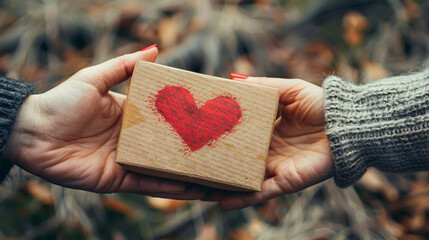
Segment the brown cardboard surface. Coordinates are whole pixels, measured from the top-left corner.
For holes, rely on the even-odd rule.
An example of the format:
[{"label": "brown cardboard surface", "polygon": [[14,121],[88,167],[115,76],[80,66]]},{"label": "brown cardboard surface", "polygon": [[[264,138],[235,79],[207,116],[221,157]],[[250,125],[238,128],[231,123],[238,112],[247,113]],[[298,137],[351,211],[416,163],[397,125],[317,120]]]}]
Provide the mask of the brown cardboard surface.
[{"label": "brown cardboard surface", "polygon": [[[264,177],[266,161],[275,118],[277,111],[279,94],[277,89],[234,81],[173,68],[157,64],[139,61],[134,70],[128,95],[118,147],[117,162],[123,166],[133,171],[148,175],[191,182],[222,189],[242,191],[259,191]],[[207,102],[219,96],[228,96],[241,107],[241,114],[238,122],[231,130],[224,133],[218,138],[194,150],[186,142],[172,125],[157,107],[156,100],[167,86],[180,87],[189,91],[195,100],[197,109],[201,109]],[[170,99],[181,98],[180,94]],[[201,126],[207,123],[211,121],[202,121]]]}]

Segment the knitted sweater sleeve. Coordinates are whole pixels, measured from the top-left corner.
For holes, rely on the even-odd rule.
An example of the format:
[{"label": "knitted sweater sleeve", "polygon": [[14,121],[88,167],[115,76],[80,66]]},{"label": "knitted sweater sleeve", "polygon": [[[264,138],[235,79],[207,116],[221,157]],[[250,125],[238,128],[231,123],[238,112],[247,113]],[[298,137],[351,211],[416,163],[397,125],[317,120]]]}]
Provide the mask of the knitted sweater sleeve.
[{"label": "knitted sweater sleeve", "polygon": [[[0,75],[0,156],[2,156],[9,136],[13,128],[14,123],[16,119],[20,106],[29,95],[36,93],[36,89],[35,84],[27,82],[16,81]],[[12,164],[6,160],[0,158],[0,183],[4,180],[12,166]]]},{"label": "knitted sweater sleeve", "polygon": [[325,106],[326,130],[335,164],[335,182],[340,187],[347,187],[356,182],[366,171],[368,167],[375,167],[383,171],[396,172],[405,172],[429,170],[429,70],[405,76],[387,78],[368,84],[360,86],[345,82],[337,77],[331,76],[324,81],[325,95]]}]

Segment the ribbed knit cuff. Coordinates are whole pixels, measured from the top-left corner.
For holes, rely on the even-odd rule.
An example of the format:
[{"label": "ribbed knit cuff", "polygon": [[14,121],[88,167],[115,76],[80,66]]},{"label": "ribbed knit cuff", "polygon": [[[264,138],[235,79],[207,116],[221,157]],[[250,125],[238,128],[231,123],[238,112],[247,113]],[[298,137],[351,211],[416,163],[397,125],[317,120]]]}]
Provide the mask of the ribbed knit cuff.
[{"label": "ribbed knit cuff", "polygon": [[[0,75],[0,156],[2,156],[4,152],[6,144],[14,125],[20,107],[26,98],[30,95],[36,93],[36,84],[27,82],[17,81]],[[8,173],[13,164],[7,161],[0,158],[0,182],[2,182]]]},{"label": "ribbed knit cuff", "polygon": [[366,171],[368,167],[373,166],[381,170],[393,172],[405,172],[429,170],[429,70],[417,74],[388,78],[361,86],[357,86],[343,81],[337,77],[331,76],[324,81],[325,95],[326,130],[335,163],[335,182],[340,187],[347,187],[356,182]]}]

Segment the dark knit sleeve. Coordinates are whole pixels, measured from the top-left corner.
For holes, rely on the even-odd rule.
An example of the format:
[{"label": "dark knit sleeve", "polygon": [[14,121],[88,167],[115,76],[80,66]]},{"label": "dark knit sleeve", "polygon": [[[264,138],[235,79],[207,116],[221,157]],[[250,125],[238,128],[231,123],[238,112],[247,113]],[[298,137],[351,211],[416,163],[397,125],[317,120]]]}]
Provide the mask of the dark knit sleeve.
[{"label": "dark knit sleeve", "polygon": [[366,171],[368,167],[375,167],[381,170],[392,172],[405,172],[429,170],[429,70],[420,73],[383,79],[372,83],[360,86],[345,82],[337,77],[330,77],[326,79],[324,84],[325,92],[326,131],[328,136],[335,163],[335,182],[340,187],[346,187],[356,182]]},{"label": "dark knit sleeve", "polygon": [[[13,80],[3,76],[0,76],[0,156],[2,156],[5,149],[6,144],[11,132],[19,110],[20,106],[29,95],[36,93],[36,85],[32,83]],[[12,165],[11,163],[1,158],[0,159],[0,182],[2,182],[7,175]]]}]

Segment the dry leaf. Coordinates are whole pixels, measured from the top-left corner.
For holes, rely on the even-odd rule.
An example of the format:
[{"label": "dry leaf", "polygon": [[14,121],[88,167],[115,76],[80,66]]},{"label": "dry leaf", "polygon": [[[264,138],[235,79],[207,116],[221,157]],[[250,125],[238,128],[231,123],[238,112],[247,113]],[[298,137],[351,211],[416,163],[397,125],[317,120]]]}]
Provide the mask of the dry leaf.
[{"label": "dry leaf", "polygon": [[370,171],[369,171],[362,177],[358,183],[358,184],[362,185],[367,189],[374,192],[381,193],[387,200],[391,202],[397,200],[399,195],[399,193],[397,189],[387,181],[387,180],[378,170],[374,169]]},{"label": "dry leaf", "polygon": [[366,82],[371,82],[377,80],[381,78],[387,77],[390,75],[388,71],[381,65],[375,62],[365,61],[362,62],[363,72],[363,80],[364,78]]},{"label": "dry leaf", "polygon": [[398,239],[402,240],[424,240],[425,238],[421,236],[409,234],[405,235],[402,237]]},{"label": "dry leaf", "polygon": [[88,48],[81,51],[75,51],[72,49],[65,49],[63,52],[63,61],[61,73],[65,76],[70,76],[77,72],[78,71],[86,67],[90,66],[90,63],[88,59],[90,59],[90,55],[91,55],[89,48]]},{"label": "dry leaf", "polygon": [[361,14],[357,12],[353,11],[346,13],[343,19],[343,37],[346,42],[347,43],[351,46],[356,46],[361,44],[363,40],[364,36],[364,31],[368,28],[369,24],[367,19]]},{"label": "dry leaf", "polygon": [[208,223],[203,226],[198,234],[195,239],[196,240],[220,240],[220,238],[218,236],[216,228],[213,224]]},{"label": "dry leaf", "polygon": [[254,239],[250,233],[242,229],[238,229],[231,233],[231,240],[252,240]]},{"label": "dry leaf", "polygon": [[260,219],[256,218],[252,218],[252,219],[247,228],[248,232],[253,236],[257,236],[260,233],[265,229],[265,225]]},{"label": "dry leaf", "polygon": [[427,194],[423,195],[409,196],[403,198],[399,201],[394,203],[389,204],[388,208],[390,213],[391,212],[393,213],[397,212],[402,211],[405,209],[409,212],[416,213],[414,212],[419,212],[429,210],[429,196]]},{"label": "dry leaf", "polygon": [[377,219],[385,230],[389,232],[397,237],[399,237],[403,236],[406,231],[405,227],[401,225],[390,219],[387,213],[384,209],[380,209],[379,212],[378,214],[377,212]]},{"label": "dry leaf", "polygon": [[344,40],[351,46],[356,46],[361,44],[363,40],[364,37],[362,32],[360,31],[350,30],[346,30],[348,31],[344,31],[343,36]]},{"label": "dry leaf", "polygon": [[190,201],[184,200],[178,200],[161,198],[151,197],[146,197],[147,200],[149,205],[154,208],[165,212],[171,212],[175,211],[188,203]]},{"label": "dry leaf", "polygon": [[7,73],[9,65],[9,64],[11,60],[12,59],[10,55],[6,54],[7,55],[0,56],[0,74]]},{"label": "dry leaf", "polygon": [[278,223],[281,221],[281,217],[277,212],[279,201],[279,199],[277,198],[273,198],[275,199],[268,200],[259,210],[262,216],[267,220],[273,223]]},{"label": "dry leaf", "polygon": [[162,19],[159,24],[158,29],[158,36],[160,40],[160,45],[164,48],[168,48],[172,46],[177,42],[179,34],[179,29],[178,22],[179,20],[177,16],[172,16],[174,17],[166,18]]},{"label": "dry leaf", "polygon": [[134,35],[139,39],[141,43],[147,43],[143,46],[147,46],[152,44],[158,41],[157,32],[155,31],[158,29],[154,27],[149,25],[137,22],[132,26],[130,32]]},{"label": "dry leaf", "polygon": [[300,78],[315,84],[320,85],[326,75],[332,74],[335,70],[331,67],[336,56],[329,45],[323,42],[316,41],[314,42],[310,42],[304,45],[304,49],[294,49],[289,45],[282,46],[282,49],[275,49],[269,52],[269,55],[272,62],[282,62],[283,64],[284,76],[290,78]]},{"label": "dry leaf", "polygon": [[425,212],[420,211],[422,212],[417,212],[417,213],[412,215],[411,217],[405,216],[401,219],[401,222],[405,227],[413,232],[417,232],[421,230],[425,225],[426,221],[425,216]]},{"label": "dry leaf", "polygon": [[348,30],[357,30],[361,31],[367,29],[369,25],[368,21],[363,15],[358,12],[354,11],[352,11],[345,14],[343,20],[343,27]]},{"label": "dry leaf", "polygon": [[234,62],[234,72],[243,74],[251,76],[254,74],[254,68],[252,64],[247,57],[239,57],[241,58],[237,58]]},{"label": "dry leaf", "polygon": [[420,182],[412,182],[411,185],[411,192],[410,190],[409,195],[414,196],[421,195],[425,195],[429,194],[429,185],[424,181]]},{"label": "dry leaf", "polygon": [[40,66],[31,65],[29,66],[25,66],[25,67],[21,73],[24,80],[25,79],[26,81],[35,82],[42,81],[46,79],[47,77],[47,70],[44,68]]},{"label": "dry leaf", "polygon": [[305,45],[305,55],[307,59],[306,60],[308,61],[312,68],[316,68],[318,72],[322,72],[331,71],[331,67],[332,63],[334,60],[334,54],[330,46],[323,42],[312,42]]},{"label": "dry leaf", "polygon": [[45,185],[39,182],[32,180],[27,182],[26,189],[28,192],[30,194],[36,199],[40,202],[47,205],[53,205],[55,201],[54,197],[50,189]]},{"label": "dry leaf", "polygon": [[119,199],[111,197],[104,196],[102,199],[103,203],[106,208],[125,215],[129,217],[135,217],[136,215],[136,211],[130,206],[124,202]]},{"label": "dry leaf", "polygon": [[417,4],[412,0],[404,0],[404,4],[406,9],[406,13],[409,20],[415,19],[421,15],[421,9],[419,5]]}]

